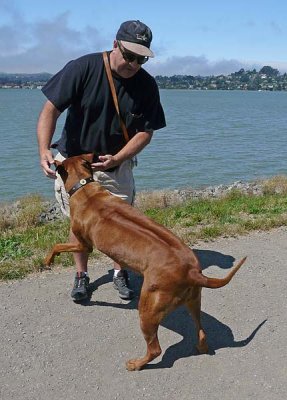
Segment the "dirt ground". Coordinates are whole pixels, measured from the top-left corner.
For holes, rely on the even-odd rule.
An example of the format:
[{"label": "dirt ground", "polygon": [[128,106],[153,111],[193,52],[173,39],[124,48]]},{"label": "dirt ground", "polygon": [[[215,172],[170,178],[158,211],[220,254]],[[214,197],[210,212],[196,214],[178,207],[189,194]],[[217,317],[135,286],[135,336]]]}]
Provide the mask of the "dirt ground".
[{"label": "dirt ground", "polygon": [[132,284],[136,289],[137,297],[129,302],[121,301],[111,283],[112,272],[109,260],[105,259],[90,266],[90,275],[94,290],[91,300],[84,305],[75,304],[69,297],[74,276],[74,269],[58,270],[36,274],[20,281],[0,284],[0,328],[1,336],[0,359],[0,400],[20,400],[126,399],[170,399],[199,399],[226,400],[239,399],[282,400],[287,398],[287,373],[286,350],[287,324],[287,228],[279,228],[268,233],[256,232],[244,237],[220,239],[195,246],[207,276],[224,276],[234,262],[247,255],[247,261],[228,286],[217,290],[203,289],[202,318],[211,351],[209,355],[197,355],[195,348],[196,340],[192,321],[185,308],[180,308],[164,320],[159,330],[159,339],[164,353],[141,372],[128,372],[125,368],[125,360],[145,354],[145,344],[139,326],[137,307],[141,278],[131,275]]}]

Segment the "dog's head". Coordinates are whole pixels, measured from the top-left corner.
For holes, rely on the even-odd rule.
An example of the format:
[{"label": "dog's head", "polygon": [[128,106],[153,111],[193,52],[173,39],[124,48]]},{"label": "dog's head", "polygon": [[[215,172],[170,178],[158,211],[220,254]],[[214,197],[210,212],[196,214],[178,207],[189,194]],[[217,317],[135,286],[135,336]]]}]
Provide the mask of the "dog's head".
[{"label": "dog's head", "polygon": [[64,183],[67,193],[79,180],[84,179],[91,177],[93,173],[92,171],[91,164],[93,161],[94,156],[93,152],[88,154],[84,154],[68,158],[61,162],[56,160],[54,161],[56,168],[57,173],[60,175]]}]

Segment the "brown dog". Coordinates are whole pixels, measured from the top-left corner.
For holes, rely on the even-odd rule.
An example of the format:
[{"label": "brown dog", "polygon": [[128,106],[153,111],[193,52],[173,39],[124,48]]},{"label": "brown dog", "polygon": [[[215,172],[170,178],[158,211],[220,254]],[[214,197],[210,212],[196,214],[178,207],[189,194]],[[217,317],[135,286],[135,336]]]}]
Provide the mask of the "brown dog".
[{"label": "brown dog", "polygon": [[200,323],[201,299],[201,287],[212,288],[218,288],[227,284],[247,258],[242,259],[224,279],[208,278],[202,274],[199,261],[193,251],[172,233],[120,199],[112,195],[97,183],[92,181],[92,172],[91,165],[93,153],[69,158],[62,162],[56,162],[57,169],[63,180],[67,191],[70,195],[71,228],[78,240],[78,244],[70,243],[56,244],[45,260],[45,265],[49,266],[53,261],[55,256],[62,252],[91,252],[94,247],[107,255],[122,266],[142,274],[144,279],[139,302],[139,312],[141,329],[147,344],[147,354],[142,358],[129,360],[126,364],[128,370],[138,370],[161,354],[157,333],[160,322],[166,315],[180,305],[185,304],[188,308],[195,322],[198,338],[197,350],[201,353],[206,353],[208,349],[205,333]]}]

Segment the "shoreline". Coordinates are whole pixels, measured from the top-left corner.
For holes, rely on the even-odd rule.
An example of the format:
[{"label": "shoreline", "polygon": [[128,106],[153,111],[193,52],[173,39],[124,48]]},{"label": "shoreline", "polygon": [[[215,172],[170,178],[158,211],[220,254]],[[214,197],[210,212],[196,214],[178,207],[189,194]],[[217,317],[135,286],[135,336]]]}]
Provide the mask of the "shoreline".
[{"label": "shoreline", "polygon": [[[208,199],[213,198],[215,199],[223,197],[234,191],[240,191],[242,194],[259,196],[264,194],[265,188],[268,182],[274,181],[273,188],[273,193],[282,193],[282,191],[287,190],[287,176],[275,176],[269,179],[246,182],[239,180],[229,184],[212,185],[207,187],[197,188],[188,187],[179,189],[170,189],[148,190],[137,192],[134,206],[144,211],[150,208],[164,208],[182,204],[187,201],[192,200]],[[12,201],[0,201],[0,209],[6,213],[17,211],[19,209],[21,200],[35,195],[41,198],[44,205],[44,210],[39,214],[39,222],[49,222],[64,218],[60,209],[60,207],[55,198],[46,198],[37,193],[31,193]],[[280,183],[276,187],[276,180]]]},{"label": "shoreline", "polygon": [[[146,209],[146,200],[149,204],[154,203],[160,208],[168,207],[177,204],[181,204],[189,200],[195,199],[216,198],[222,197],[234,190],[237,190],[245,194],[254,195],[262,195],[265,181],[245,182],[241,181],[236,181],[229,185],[220,184],[222,185],[209,186],[201,189],[188,188],[182,189],[171,189],[161,190],[143,191],[136,193],[135,206],[141,209]],[[55,220],[63,217],[59,205],[53,198],[51,201],[47,201],[47,208],[39,217],[41,222],[46,222]]]},{"label": "shoreline", "polygon": [[[287,227],[287,177],[280,176],[268,181],[253,182],[245,183],[241,181],[237,181],[230,185],[211,186],[201,190],[189,188],[184,190],[147,192],[137,196],[135,206],[139,211],[156,222],[166,227],[187,244],[192,245],[201,241],[208,241],[220,237],[233,237],[246,234],[252,231],[269,231],[274,228]],[[41,196],[32,194],[26,197],[21,198],[16,202],[0,208],[0,227],[1,231],[0,246],[0,280],[9,280],[22,278],[41,269],[43,258],[50,249],[51,243],[65,243],[69,232],[70,221],[63,216],[59,206],[55,201],[45,201]],[[68,266],[72,264],[71,255],[67,254],[59,259],[61,266]]]}]

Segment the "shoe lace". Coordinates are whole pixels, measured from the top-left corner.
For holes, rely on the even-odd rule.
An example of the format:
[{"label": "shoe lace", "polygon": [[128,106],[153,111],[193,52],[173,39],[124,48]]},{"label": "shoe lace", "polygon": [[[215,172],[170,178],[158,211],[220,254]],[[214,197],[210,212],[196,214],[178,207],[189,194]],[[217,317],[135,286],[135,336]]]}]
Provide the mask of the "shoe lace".
[{"label": "shoe lace", "polygon": [[125,276],[119,276],[116,278],[119,286],[122,287],[127,287],[128,289],[128,282]]},{"label": "shoe lace", "polygon": [[85,286],[86,282],[85,277],[77,277],[75,283],[75,287],[77,288],[81,288],[79,287]]}]

